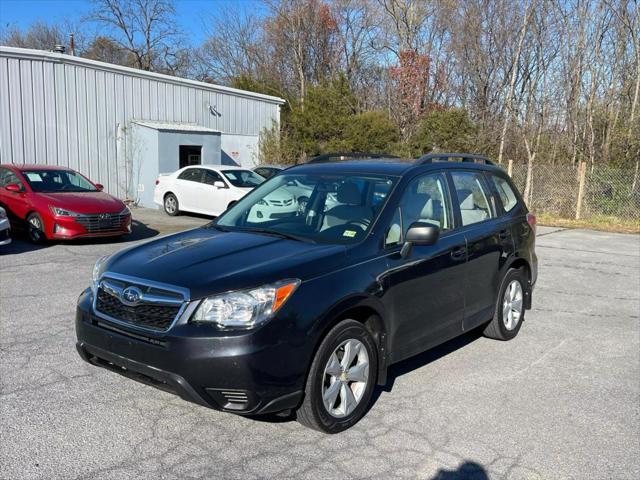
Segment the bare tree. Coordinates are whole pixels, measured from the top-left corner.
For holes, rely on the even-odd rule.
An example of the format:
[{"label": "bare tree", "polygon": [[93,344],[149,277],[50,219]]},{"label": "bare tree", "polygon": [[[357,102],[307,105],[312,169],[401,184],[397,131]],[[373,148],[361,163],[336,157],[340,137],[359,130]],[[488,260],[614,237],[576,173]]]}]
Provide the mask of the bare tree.
[{"label": "bare tree", "polygon": [[132,54],[135,59],[135,66],[140,69],[154,71],[172,70],[171,58],[179,50],[177,42],[180,36],[180,32],[175,21],[175,9],[172,0],[94,0],[95,8],[90,18],[107,28],[105,35],[113,42]]}]

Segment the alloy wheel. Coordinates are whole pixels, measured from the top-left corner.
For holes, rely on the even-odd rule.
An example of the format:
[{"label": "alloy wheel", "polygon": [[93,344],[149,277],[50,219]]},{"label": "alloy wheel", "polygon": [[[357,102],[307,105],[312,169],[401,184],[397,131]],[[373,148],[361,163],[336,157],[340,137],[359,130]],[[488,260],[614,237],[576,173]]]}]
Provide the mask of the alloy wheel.
[{"label": "alloy wheel", "polygon": [[516,280],[512,280],[507,287],[504,294],[503,301],[502,319],[506,329],[510,331],[516,328],[522,316],[523,302],[523,290],[520,281]]},{"label": "alloy wheel", "polygon": [[322,390],[322,398],[325,408],[330,415],[337,418],[345,417],[352,413],[359,404],[365,392],[369,378],[369,357],[365,345],[357,339],[350,339],[341,343],[330,356],[324,370]]},{"label": "alloy wheel", "polygon": [[177,207],[176,200],[173,196],[168,196],[165,200],[165,209],[167,212],[172,214],[175,213]]},{"label": "alloy wheel", "polygon": [[37,242],[41,239],[42,233],[42,225],[41,221],[39,217],[34,215],[29,218],[28,222],[30,227],[28,232],[30,237],[32,241]]}]

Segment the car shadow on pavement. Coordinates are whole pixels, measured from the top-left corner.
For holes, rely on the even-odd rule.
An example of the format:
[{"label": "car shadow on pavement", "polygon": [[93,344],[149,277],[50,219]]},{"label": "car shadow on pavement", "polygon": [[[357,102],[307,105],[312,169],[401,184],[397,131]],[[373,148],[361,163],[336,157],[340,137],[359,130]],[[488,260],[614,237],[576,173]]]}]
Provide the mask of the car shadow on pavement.
[{"label": "car shadow on pavement", "polygon": [[485,469],[478,463],[470,461],[466,461],[455,470],[439,470],[438,473],[430,480],[489,480],[489,477]]},{"label": "car shadow on pavement", "polygon": [[48,241],[42,244],[35,244],[29,241],[25,231],[15,229],[12,233],[12,243],[6,246],[0,247],[0,255],[6,255],[17,254],[35,251],[47,248],[57,244],[74,245],[106,244],[115,243],[122,243],[138,241],[150,238],[156,236],[160,233],[157,229],[151,228],[139,221],[133,219],[132,224],[132,233],[121,237],[106,237],[84,238],[66,241]]},{"label": "car shadow on pavement", "polygon": [[[423,367],[457,350],[466,346],[482,337],[483,328],[478,328],[415,356],[402,361],[389,367],[387,373],[387,383],[383,386],[376,386],[367,410],[368,411],[373,407],[383,392],[391,392],[396,378]],[[254,415],[246,416],[254,420],[269,423],[282,423],[295,420],[295,412],[291,411],[286,411],[276,414]],[[489,479],[486,475],[482,476],[464,476],[468,470],[462,471],[463,465],[462,465],[459,470],[458,476],[444,476],[434,477],[434,480],[450,480],[467,478],[483,480]],[[484,470],[477,464],[468,463],[468,465],[477,465],[484,473]],[[443,471],[442,474],[452,474],[457,472],[447,472]]]},{"label": "car shadow on pavement", "polygon": [[425,366],[459,349],[464,347],[482,337],[482,328],[469,331],[469,332],[431,349],[390,366],[387,371],[387,380],[386,385],[377,387],[374,391],[370,406],[374,405],[377,400],[383,392],[391,392],[396,379],[401,376]]}]

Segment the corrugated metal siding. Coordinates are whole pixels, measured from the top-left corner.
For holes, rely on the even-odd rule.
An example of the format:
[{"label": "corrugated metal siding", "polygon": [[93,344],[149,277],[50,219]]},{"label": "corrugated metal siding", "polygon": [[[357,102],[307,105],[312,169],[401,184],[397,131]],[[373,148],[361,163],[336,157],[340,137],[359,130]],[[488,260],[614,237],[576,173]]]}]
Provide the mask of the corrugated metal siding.
[{"label": "corrugated metal siding", "polygon": [[[74,57],[44,55],[42,59],[32,52],[20,57],[13,48],[0,50],[0,163],[35,163],[67,166],[80,171],[95,181],[104,184],[108,192],[124,197],[126,180],[121,178],[122,170],[118,171],[117,146],[117,124],[128,126],[131,120],[145,120],[194,123],[229,134],[257,136],[262,129],[271,127],[273,121],[278,121],[279,102],[251,97],[247,94],[220,91],[220,87],[167,78],[145,72],[125,72],[119,68],[93,62],[86,65]],[[209,105],[213,106],[220,115],[210,112]]]}]

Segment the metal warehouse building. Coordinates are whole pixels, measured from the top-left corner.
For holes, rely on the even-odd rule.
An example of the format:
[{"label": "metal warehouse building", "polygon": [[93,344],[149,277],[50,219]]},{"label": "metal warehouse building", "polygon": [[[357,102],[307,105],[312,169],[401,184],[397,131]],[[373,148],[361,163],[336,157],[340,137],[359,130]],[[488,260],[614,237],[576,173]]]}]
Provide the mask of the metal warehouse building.
[{"label": "metal warehouse building", "polygon": [[60,53],[5,47],[0,47],[0,163],[31,163],[67,166],[81,172],[95,182],[102,183],[107,191],[119,197],[136,200],[140,205],[152,207],[153,188],[157,174],[171,172],[190,164],[225,164],[252,167],[256,164],[259,135],[264,128],[279,127],[281,98],[158,74],[85,59]]}]

